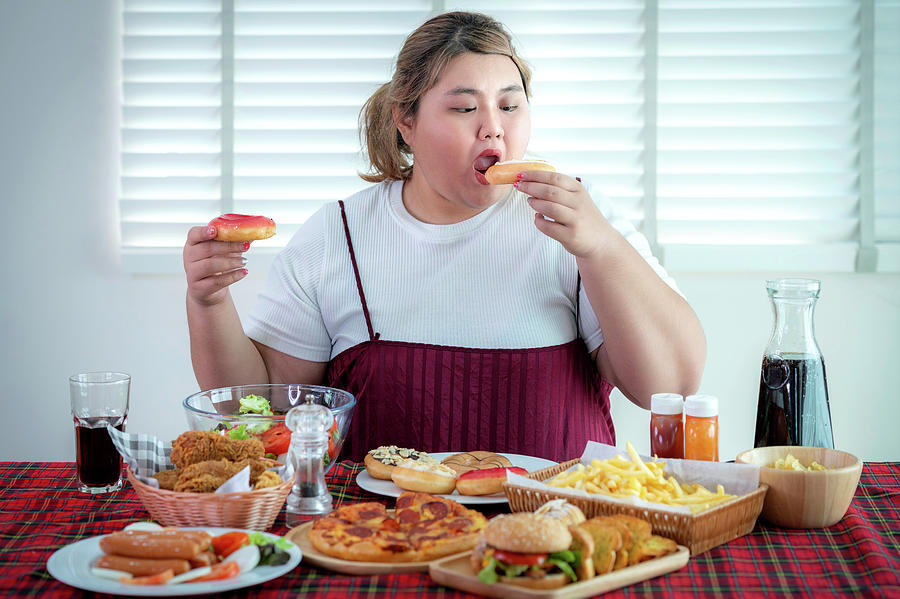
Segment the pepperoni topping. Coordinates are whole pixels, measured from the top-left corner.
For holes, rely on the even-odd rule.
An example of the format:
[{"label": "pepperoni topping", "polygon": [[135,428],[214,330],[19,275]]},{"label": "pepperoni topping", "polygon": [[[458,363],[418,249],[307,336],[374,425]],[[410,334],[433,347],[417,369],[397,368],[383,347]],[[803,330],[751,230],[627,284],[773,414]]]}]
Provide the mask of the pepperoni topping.
[{"label": "pepperoni topping", "polygon": [[423,507],[423,511],[429,512],[434,518],[442,518],[446,516],[450,511],[447,505],[442,502],[433,501],[426,503]]},{"label": "pepperoni topping", "polygon": [[471,519],[467,518],[459,518],[451,521],[446,527],[450,530],[461,530],[470,527],[472,523]]},{"label": "pepperoni topping", "polygon": [[397,513],[397,519],[400,523],[404,524],[408,524],[419,521],[419,515],[414,510],[410,509],[403,509]]},{"label": "pepperoni topping", "polygon": [[346,529],[347,534],[362,538],[366,538],[373,535],[373,531],[368,528],[361,526],[353,526]]},{"label": "pepperoni topping", "polygon": [[384,516],[385,514],[384,510],[370,509],[365,510],[360,510],[359,515],[362,519],[368,520]]}]

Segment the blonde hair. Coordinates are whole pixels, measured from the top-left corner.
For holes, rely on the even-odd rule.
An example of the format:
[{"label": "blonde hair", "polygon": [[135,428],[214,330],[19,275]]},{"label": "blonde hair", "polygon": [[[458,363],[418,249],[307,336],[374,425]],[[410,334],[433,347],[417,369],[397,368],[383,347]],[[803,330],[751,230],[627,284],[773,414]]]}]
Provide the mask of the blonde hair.
[{"label": "blonde hair", "polygon": [[412,173],[412,150],[404,141],[394,122],[394,108],[398,109],[401,119],[416,117],[420,98],[435,85],[444,69],[452,59],[468,52],[502,55],[510,58],[517,67],[527,98],[531,95],[530,84],[531,70],[515,51],[510,34],[500,22],[486,15],[468,12],[451,12],[439,15],[427,21],[409,35],[399,53],[392,79],[379,87],[363,106],[360,113],[360,136],[371,166],[371,173],[360,173],[361,178],[369,182],[407,179]]}]

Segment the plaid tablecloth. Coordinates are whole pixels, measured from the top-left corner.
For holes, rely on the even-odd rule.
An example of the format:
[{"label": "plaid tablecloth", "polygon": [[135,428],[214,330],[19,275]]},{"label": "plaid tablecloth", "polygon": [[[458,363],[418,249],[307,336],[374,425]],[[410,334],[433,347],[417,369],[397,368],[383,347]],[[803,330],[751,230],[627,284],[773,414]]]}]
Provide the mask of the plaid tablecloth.
[{"label": "plaid tablecloth", "polygon": [[[604,597],[768,597],[789,596],[900,597],[900,463],[865,463],[857,492],[845,519],[830,528],[814,530],[785,530],[759,523],[750,534],[691,559],[682,570],[608,593]],[[0,593],[4,596],[78,597],[90,595],[57,581],[49,575],[45,565],[53,552],[71,542],[91,536],[113,532],[132,521],[149,517],[130,485],[110,495],[90,496],[77,492],[72,463],[0,462]],[[301,565],[281,578],[223,596],[247,596],[268,598],[301,596],[319,597],[331,596],[464,597],[469,595],[435,584],[426,573],[367,576],[350,576]],[[350,461],[338,464],[327,479],[337,506],[364,500],[383,500],[391,507],[392,500],[370,494],[358,488],[354,479],[364,466]],[[283,535],[287,530],[281,515],[270,532]]]}]

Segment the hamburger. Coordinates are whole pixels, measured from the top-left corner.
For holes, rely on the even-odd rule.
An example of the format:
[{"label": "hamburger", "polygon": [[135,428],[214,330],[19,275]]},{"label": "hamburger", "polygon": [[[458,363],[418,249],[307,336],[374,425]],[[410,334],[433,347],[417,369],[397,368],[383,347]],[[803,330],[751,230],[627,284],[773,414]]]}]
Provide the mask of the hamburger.
[{"label": "hamburger", "polygon": [[593,541],[589,534],[573,526],[569,527],[559,519],[532,513],[517,513],[497,516],[487,523],[472,553],[471,564],[479,579],[488,585],[498,582],[536,589],[556,589],[568,583],[593,577],[591,557],[593,550]]}]

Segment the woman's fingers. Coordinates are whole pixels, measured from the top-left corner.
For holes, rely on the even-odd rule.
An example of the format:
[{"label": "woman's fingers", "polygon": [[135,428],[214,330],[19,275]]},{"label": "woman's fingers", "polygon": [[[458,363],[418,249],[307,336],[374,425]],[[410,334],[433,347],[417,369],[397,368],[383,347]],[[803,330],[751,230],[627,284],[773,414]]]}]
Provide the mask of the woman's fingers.
[{"label": "woman's fingers", "polygon": [[575,210],[561,203],[542,199],[533,196],[528,198],[529,204],[535,212],[552,219],[563,224],[571,222],[576,214]]},{"label": "woman's fingers", "polygon": [[189,285],[193,297],[200,299],[205,298],[211,298],[213,295],[245,277],[248,271],[243,268],[221,274],[209,276],[194,282],[193,284]]},{"label": "woman's fingers", "polygon": [[236,254],[232,253],[224,256],[216,256],[197,261],[193,265],[190,276],[195,280],[199,280],[208,277],[213,276],[243,268],[246,263],[246,259],[240,254]]}]

